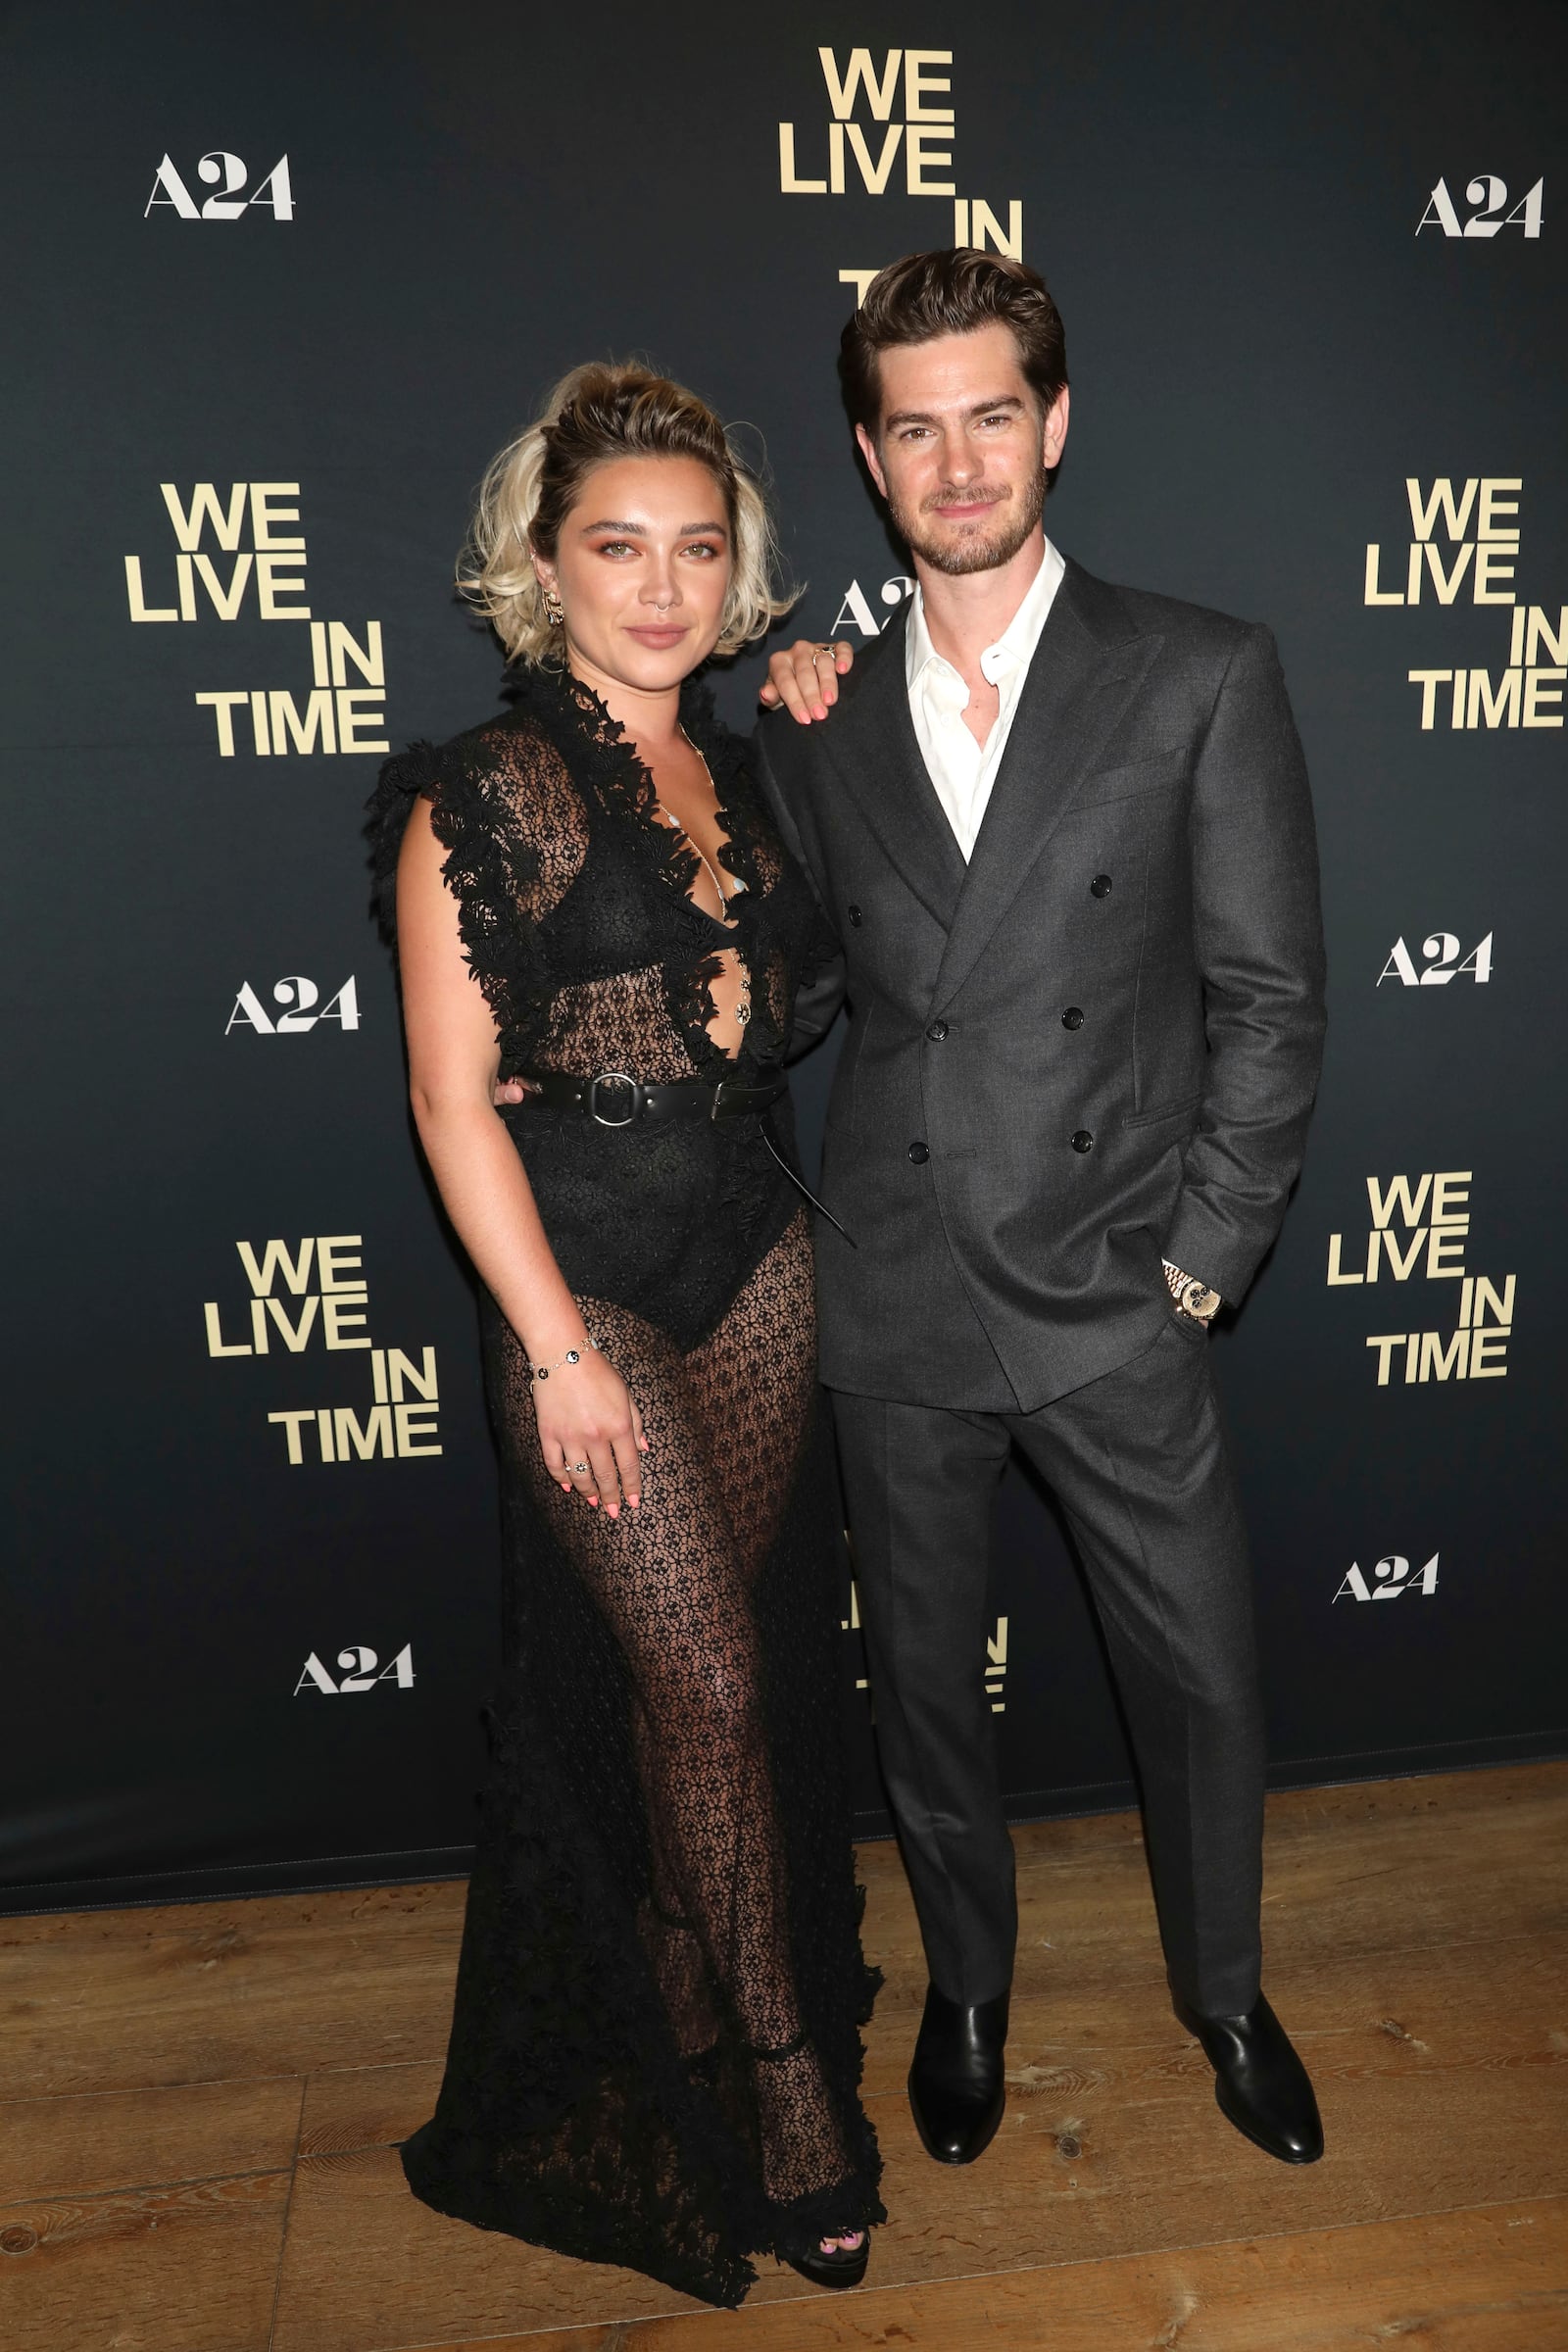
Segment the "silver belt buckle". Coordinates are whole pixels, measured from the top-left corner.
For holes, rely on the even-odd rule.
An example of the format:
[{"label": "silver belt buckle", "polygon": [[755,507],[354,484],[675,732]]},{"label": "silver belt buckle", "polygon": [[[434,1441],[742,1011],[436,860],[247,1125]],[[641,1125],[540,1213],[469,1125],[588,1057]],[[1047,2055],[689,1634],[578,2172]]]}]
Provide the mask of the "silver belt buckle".
[{"label": "silver belt buckle", "polygon": [[[589,1082],[587,1107],[590,1115],[598,1125],[612,1129],[624,1128],[635,1122],[644,1108],[645,1097],[643,1086],[626,1072],[614,1070],[599,1073]],[[621,1085],[630,1091],[631,1108],[624,1118],[605,1117],[598,1107],[598,1090],[606,1084]]]}]

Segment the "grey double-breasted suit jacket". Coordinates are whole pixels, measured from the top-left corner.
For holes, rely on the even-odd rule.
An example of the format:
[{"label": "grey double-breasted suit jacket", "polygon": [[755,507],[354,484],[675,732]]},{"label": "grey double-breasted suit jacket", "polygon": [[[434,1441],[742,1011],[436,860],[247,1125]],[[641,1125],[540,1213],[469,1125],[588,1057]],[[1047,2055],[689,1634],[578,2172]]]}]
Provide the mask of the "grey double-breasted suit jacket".
[{"label": "grey double-breasted suit jacket", "polygon": [[847,995],[851,1020],[827,1117],[822,1195],[857,1246],[819,1225],[818,1293],[823,1376],[830,1387],[917,1403],[1029,1412],[1141,1353],[1172,1311],[1159,1267],[1164,1255],[1238,1301],[1274,1238],[1299,1163],[1322,1053],[1324,965],[1314,825],[1302,756],[1270,632],[1200,608],[1102,582],[1069,562],[1034,657],[967,868],[921,760],[906,703],[902,617],[858,662],[825,724],[766,718],[757,734],[759,771],[788,844],[811,879],[842,955],[798,1008],[797,1045],[822,1032]]}]

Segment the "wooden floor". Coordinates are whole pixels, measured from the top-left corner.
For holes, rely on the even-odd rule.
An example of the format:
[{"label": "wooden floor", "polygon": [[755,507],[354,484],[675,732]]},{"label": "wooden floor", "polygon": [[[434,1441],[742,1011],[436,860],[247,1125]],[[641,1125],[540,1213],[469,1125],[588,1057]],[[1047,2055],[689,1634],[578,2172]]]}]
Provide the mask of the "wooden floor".
[{"label": "wooden floor", "polygon": [[868,1948],[889,1976],[871,2034],[867,2090],[886,2156],[889,2210],[862,2291],[825,2296],[770,2263],[741,2314],[711,2314],[636,2276],[562,2260],[432,2215],[407,2195],[392,2144],[427,2115],[437,2085],[464,1894],[454,1885],[0,1922],[6,2097],[0,2104],[0,2343],[6,2352],[826,2352],[829,2347],[1017,2352],[1568,2352],[1568,1763],[1291,1794],[1270,1803],[1266,1906],[1267,1984],[1316,2078],[1329,2142],[1324,2162],[1298,2173],[1258,2154],[1219,2118],[1206,2065],[1168,2010],[1135,1818],[1049,1824],[1018,1833],[1023,1930],[1004,2130],[979,2166],[949,2173],[919,2152],[902,2090],[923,1981],[912,1915],[894,1848],[864,1848]]}]

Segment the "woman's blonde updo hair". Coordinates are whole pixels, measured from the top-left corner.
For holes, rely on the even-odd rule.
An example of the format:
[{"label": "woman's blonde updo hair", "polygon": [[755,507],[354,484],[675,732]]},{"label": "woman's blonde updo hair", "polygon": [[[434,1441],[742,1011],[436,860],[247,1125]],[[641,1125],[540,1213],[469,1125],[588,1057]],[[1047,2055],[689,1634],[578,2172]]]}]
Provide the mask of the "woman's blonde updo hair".
[{"label": "woman's blonde updo hair", "polygon": [[554,562],[562,525],[594,466],[628,456],[691,458],[708,468],[723,495],[732,545],[732,571],[715,653],[731,655],[760,634],[796,600],[778,588],[776,542],[762,490],[737,457],[718,418],[694,393],[641,366],[595,363],[576,368],[555,387],[540,417],[495,458],[485,474],[457,574],[460,593],[494,625],[510,661],[537,662],[562,654],[560,631],[550,622],[531,555]]}]

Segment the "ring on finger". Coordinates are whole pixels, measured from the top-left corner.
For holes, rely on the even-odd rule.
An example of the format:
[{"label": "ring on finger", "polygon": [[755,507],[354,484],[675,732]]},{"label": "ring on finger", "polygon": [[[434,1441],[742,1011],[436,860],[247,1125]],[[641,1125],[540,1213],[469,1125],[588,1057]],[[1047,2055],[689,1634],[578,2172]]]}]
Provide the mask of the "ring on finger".
[{"label": "ring on finger", "polygon": [[573,1475],[582,1475],[587,1473],[590,1467],[587,1461],[577,1463],[566,1466]]}]

